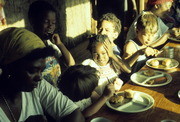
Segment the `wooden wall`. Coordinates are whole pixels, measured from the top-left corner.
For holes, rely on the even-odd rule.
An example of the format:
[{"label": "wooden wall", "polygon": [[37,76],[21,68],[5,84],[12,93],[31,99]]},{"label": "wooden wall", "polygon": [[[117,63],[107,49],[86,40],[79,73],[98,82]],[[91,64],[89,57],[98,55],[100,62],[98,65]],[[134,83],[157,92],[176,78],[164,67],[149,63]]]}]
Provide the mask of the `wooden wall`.
[{"label": "wooden wall", "polygon": [[[91,12],[92,14],[91,7],[91,0],[45,0],[50,3],[57,9],[58,13],[58,22],[57,31],[60,35],[63,42],[69,47],[73,47],[84,40],[90,34],[91,30]],[[6,15],[7,26],[1,26],[0,29],[1,30],[7,27],[21,27],[26,28],[31,30],[27,17],[27,14],[29,6],[32,2],[37,0],[6,0],[5,2],[4,9],[5,17]]]}]

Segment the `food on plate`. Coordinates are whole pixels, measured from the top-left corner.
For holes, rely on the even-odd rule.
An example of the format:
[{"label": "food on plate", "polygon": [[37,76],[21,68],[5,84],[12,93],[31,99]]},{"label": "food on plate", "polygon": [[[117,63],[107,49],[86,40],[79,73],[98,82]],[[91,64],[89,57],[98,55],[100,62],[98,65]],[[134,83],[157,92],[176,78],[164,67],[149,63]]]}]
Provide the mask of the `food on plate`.
[{"label": "food on plate", "polygon": [[150,85],[157,84],[161,84],[166,82],[167,81],[166,77],[159,77],[161,78],[156,78],[152,80],[150,80],[147,82],[145,83]]},{"label": "food on plate", "polygon": [[111,97],[109,101],[111,103],[115,104],[119,104],[119,105],[123,104],[124,100],[124,96],[119,95],[115,95]]},{"label": "food on plate", "polygon": [[153,61],[152,59],[149,63],[150,65],[154,67],[158,67],[159,65],[159,61],[155,59]]},{"label": "food on plate", "polygon": [[152,70],[146,70],[142,73],[146,76],[154,76],[155,74],[156,73]]},{"label": "food on plate", "polygon": [[134,95],[134,91],[130,89],[128,89],[124,91],[126,99],[127,98],[133,98]]},{"label": "food on plate", "polygon": [[117,94],[113,96],[109,99],[109,102],[115,107],[117,107],[124,104],[128,102],[133,98],[134,92],[133,90],[128,89],[123,92]]},{"label": "food on plate", "polygon": [[172,62],[171,59],[166,59],[162,61],[162,65],[167,67],[171,67],[170,66]]}]

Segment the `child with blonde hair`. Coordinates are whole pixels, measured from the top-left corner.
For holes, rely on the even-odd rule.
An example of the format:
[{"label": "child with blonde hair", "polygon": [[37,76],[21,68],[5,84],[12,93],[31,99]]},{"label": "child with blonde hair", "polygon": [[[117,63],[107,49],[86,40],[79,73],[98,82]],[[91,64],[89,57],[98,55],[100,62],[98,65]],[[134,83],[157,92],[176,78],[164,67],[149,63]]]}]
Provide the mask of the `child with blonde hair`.
[{"label": "child with blonde hair", "polygon": [[151,47],[150,46],[154,41],[156,37],[156,33],[158,30],[158,25],[157,18],[152,12],[146,11],[148,12],[143,12],[143,14],[139,17],[137,21],[137,25],[136,29],[137,37],[131,40],[130,40],[125,44],[124,49],[124,53],[123,58],[129,62],[129,64],[131,67],[137,62],[138,65],[136,66],[135,71],[136,71],[142,67],[147,59],[147,57],[151,56],[155,56],[160,52],[156,49],[154,49]]}]

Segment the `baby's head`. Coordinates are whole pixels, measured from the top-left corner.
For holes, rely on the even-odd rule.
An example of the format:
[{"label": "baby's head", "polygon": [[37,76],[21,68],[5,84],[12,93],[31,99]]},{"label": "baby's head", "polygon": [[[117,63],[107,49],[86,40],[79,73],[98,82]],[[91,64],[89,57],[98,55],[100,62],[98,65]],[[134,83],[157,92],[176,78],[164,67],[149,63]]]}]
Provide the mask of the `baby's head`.
[{"label": "baby's head", "polygon": [[49,36],[52,35],[55,29],[56,23],[56,11],[54,7],[52,5],[45,1],[39,0],[40,1],[36,1],[31,4],[29,8],[28,15],[28,16],[30,23],[33,28],[33,30],[40,38],[44,40],[44,39],[48,39]]},{"label": "baby's head", "polygon": [[101,18],[99,19],[97,29],[98,29],[98,33],[103,35],[107,35],[111,42],[114,42],[115,39],[117,39],[121,31],[121,21],[114,15],[116,14],[110,13],[105,13],[107,14],[103,14]]},{"label": "baby's head", "polygon": [[86,98],[90,97],[95,88],[97,87],[99,78],[97,74],[97,70],[94,68],[89,66],[79,65],[75,65],[70,67],[61,75],[60,80],[58,85],[60,90],[64,94],[69,97],[69,98],[75,102],[83,99]]},{"label": "baby's head", "polygon": [[167,17],[165,16],[170,13],[172,5],[173,5],[173,0],[148,0],[147,5],[148,10],[152,10],[153,12],[154,13],[161,18]]},{"label": "baby's head", "polygon": [[93,37],[90,39],[89,47],[88,47],[93,57],[93,59],[96,63],[97,64],[100,66],[104,66],[108,64],[110,59],[105,47],[104,42],[106,41],[110,41],[108,37],[105,35],[97,35]]},{"label": "baby's head", "polygon": [[157,34],[158,28],[158,24],[156,14],[155,16],[152,12],[146,11],[147,12],[143,12],[141,16],[138,18],[137,23],[136,32],[137,30],[137,38],[140,42],[141,43],[143,44],[141,45],[147,45],[147,46],[153,43],[153,41],[155,41],[157,37],[156,32]]}]

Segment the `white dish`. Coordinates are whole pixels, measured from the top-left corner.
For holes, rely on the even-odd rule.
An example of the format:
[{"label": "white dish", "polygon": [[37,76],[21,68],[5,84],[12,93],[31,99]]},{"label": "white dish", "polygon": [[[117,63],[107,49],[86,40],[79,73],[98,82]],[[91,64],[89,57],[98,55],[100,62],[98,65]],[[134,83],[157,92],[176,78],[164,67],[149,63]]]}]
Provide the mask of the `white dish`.
[{"label": "white dish", "polygon": [[154,102],[154,99],[149,95],[145,93],[137,91],[133,91],[134,93],[134,95],[132,99],[128,102],[124,104],[117,107],[113,107],[113,105],[108,101],[110,100],[106,101],[106,105],[110,108],[116,111],[127,113],[136,113],[145,111],[149,109],[153,106]]},{"label": "white dish", "polygon": [[111,121],[110,120],[103,117],[98,117],[93,119],[89,122],[113,122]]},{"label": "white dish", "polygon": [[[147,59],[146,64],[147,66],[155,69],[168,70],[174,68],[176,68],[179,64],[179,62],[177,60],[169,58],[152,58],[148,60]],[[167,67],[161,64],[163,60],[165,60],[166,59],[170,59],[172,61],[169,67]],[[161,63],[156,67],[151,65],[150,62],[153,60],[157,60]]]},{"label": "white dish", "polygon": [[[149,87],[156,87],[163,86],[169,84],[172,80],[172,79],[171,75],[168,74],[164,72],[153,70],[155,74],[153,75],[155,76],[148,77],[150,76],[145,76],[143,72],[148,71],[146,70],[142,70],[144,71],[140,71],[132,74],[131,77],[130,76],[132,82],[139,85]],[[156,84],[147,84],[147,82],[153,79],[160,78],[162,77],[165,77],[166,79],[166,81],[162,83]]]},{"label": "white dish", "polygon": [[172,37],[168,39],[178,42],[180,42],[180,39],[174,38],[172,38]]}]

